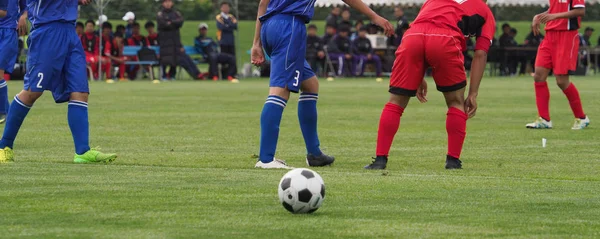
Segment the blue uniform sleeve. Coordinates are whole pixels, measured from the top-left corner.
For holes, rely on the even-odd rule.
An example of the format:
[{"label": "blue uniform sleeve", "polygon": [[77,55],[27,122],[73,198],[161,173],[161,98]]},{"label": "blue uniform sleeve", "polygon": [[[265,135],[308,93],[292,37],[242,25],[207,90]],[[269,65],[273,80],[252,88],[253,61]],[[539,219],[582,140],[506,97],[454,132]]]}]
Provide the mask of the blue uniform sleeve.
[{"label": "blue uniform sleeve", "polygon": [[19,0],[19,6],[21,16],[26,10],[27,12],[27,0]]}]

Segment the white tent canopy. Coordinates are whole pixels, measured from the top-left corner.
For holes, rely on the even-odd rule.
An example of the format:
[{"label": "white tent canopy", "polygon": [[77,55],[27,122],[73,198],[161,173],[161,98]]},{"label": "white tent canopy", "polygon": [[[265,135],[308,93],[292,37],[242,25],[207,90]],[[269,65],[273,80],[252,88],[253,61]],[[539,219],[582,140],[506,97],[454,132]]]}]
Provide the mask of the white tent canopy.
[{"label": "white tent canopy", "polygon": [[[548,0],[488,0],[488,4],[494,6],[518,6],[535,5],[544,6],[548,5]],[[390,6],[401,5],[406,6],[421,5],[426,0],[362,0],[369,5],[382,6]],[[341,0],[316,0],[316,7],[322,7],[341,6],[345,3]],[[587,0],[586,3],[600,3],[600,0]]]}]

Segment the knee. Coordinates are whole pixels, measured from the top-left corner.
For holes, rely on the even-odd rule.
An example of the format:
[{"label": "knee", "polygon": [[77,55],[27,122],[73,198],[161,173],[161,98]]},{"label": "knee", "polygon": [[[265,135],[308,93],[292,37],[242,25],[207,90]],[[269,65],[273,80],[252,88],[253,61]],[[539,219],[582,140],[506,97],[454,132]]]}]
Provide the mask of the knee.
[{"label": "knee", "polygon": [[557,80],[556,82],[560,89],[564,90],[570,85],[570,81],[568,77],[561,76],[557,76]]},{"label": "knee", "polygon": [[74,100],[79,101],[88,102],[88,99],[89,93],[81,92],[72,92],[70,95],[70,100]]},{"label": "knee", "polygon": [[22,102],[27,105],[33,105],[38,98],[44,93],[42,92],[35,92],[22,90],[17,96],[21,102]]},{"label": "knee", "polygon": [[303,93],[307,93],[318,94],[319,88],[319,83],[315,75],[313,77],[307,80],[303,81],[301,85],[301,89]]},{"label": "knee", "polygon": [[403,108],[406,108],[409,102],[410,98],[409,96],[399,95],[394,94],[390,94],[390,97],[388,103],[398,105]]}]

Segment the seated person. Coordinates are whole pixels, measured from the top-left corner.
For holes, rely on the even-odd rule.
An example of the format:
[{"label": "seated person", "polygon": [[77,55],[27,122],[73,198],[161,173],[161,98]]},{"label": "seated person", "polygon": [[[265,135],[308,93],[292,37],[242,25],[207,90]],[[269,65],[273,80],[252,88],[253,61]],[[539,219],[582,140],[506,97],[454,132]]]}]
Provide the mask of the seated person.
[{"label": "seated person", "polygon": [[116,32],[114,32],[120,34],[124,37],[125,36],[126,28],[124,25],[120,24],[116,26]]},{"label": "seated person", "polygon": [[[85,32],[82,36],[81,39],[85,54],[86,54],[86,61],[90,66],[92,70],[93,78],[98,80],[99,74],[99,66],[101,66],[104,72],[105,70],[107,79],[112,79],[110,68],[111,68],[111,63],[109,59],[104,57],[99,58],[100,47],[99,49],[100,42],[99,38],[94,32],[95,22],[91,20],[86,22],[85,28]],[[103,55],[111,54],[109,47],[104,47]],[[111,43],[107,42],[106,41],[104,45]]]},{"label": "seated person", "polygon": [[323,48],[324,45],[320,37],[317,36],[317,29],[316,25],[309,25],[307,29],[307,38],[306,55],[306,59],[309,64],[314,71],[317,72],[319,68],[323,67],[325,63],[325,54]]},{"label": "seated person", "polygon": [[132,59],[123,55],[124,42],[124,38],[122,34],[120,33],[115,33],[113,36],[113,40],[110,49],[111,54],[108,56],[112,61],[112,65],[117,66],[118,66],[118,76],[120,81],[124,81],[125,80],[125,76],[126,68],[125,62]]},{"label": "seated person", "polygon": [[[141,36],[140,29],[140,24],[136,22],[135,21],[132,25],[132,32],[131,36],[127,39],[126,45],[129,46],[136,46],[147,47],[150,45],[148,39],[142,35]],[[139,65],[131,65],[126,68],[127,74],[130,80],[135,80],[139,71],[140,67]],[[137,57],[133,57],[131,60],[138,61]]]},{"label": "seated person", "polygon": [[83,23],[78,21],[77,23],[76,21],[76,31],[77,35],[81,38],[81,37],[84,33],[84,29],[85,27]]},{"label": "seated person", "polygon": [[382,63],[380,57],[374,53],[371,42],[367,37],[367,27],[361,27],[358,32],[358,36],[353,42],[354,62],[354,66],[357,66],[360,70],[360,76],[364,76],[365,66],[369,63],[375,63],[376,73],[377,77],[380,77],[382,73]]},{"label": "seated person", "polygon": [[322,38],[323,45],[324,43],[326,46],[335,35],[337,31],[336,27],[333,25],[327,25],[325,34]]},{"label": "seated person", "polygon": [[355,24],[354,29],[356,29],[356,31],[351,34],[351,41],[354,41],[358,36],[360,29],[362,29],[364,26],[364,22],[361,20],[357,20]]},{"label": "seated person", "polygon": [[206,36],[208,29],[208,25],[205,23],[201,23],[199,26],[199,36],[195,38],[195,46],[196,50],[200,53],[209,64],[209,76],[215,81],[219,80],[218,71],[218,64],[224,65],[228,65],[227,75],[227,79],[232,82],[236,82],[238,81],[235,77],[237,70],[237,65],[236,60],[234,56],[230,54],[219,52],[218,46],[216,42],[211,38]]},{"label": "seated person", "polygon": [[148,33],[147,39],[149,43],[150,46],[158,46],[158,34],[155,30],[155,25],[152,21],[148,21],[145,25],[145,28]]},{"label": "seated person", "polygon": [[339,30],[337,35],[329,42],[328,46],[328,50],[329,56],[332,61],[338,61],[338,69],[337,76],[353,76],[354,74],[353,69],[356,69],[352,66],[353,62],[353,58],[352,43],[349,38],[350,30],[348,27],[341,27]]}]

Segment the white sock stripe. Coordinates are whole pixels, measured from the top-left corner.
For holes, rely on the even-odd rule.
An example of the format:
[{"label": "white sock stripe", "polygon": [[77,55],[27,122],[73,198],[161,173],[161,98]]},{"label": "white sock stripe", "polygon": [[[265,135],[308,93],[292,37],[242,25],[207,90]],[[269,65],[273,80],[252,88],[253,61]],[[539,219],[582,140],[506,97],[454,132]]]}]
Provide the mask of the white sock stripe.
[{"label": "white sock stripe", "polygon": [[301,101],[317,101],[317,99],[299,99],[299,103]]},{"label": "white sock stripe", "polygon": [[275,101],[285,105],[287,105],[287,101],[286,103],[284,100],[277,98],[273,97],[269,97],[268,99],[267,97],[267,101]]},{"label": "white sock stripe", "polygon": [[83,104],[71,102],[69,102],[69,105],[78,106],[88,108],[88,105],[87,104]]},{"label": "white sock stripe", "polygon": [[3,88],[7,86],[7,84],[5,81],[4,83],[0,83],[0,88]]},{"label": "white sock stripe", "polygon": [[314,95],[302,95],[298,98],[302,99],[309,98],[314,99],[318,99],[318,96]]},{"label": "white sock stripe", "polygon": [[286,105],[279,103],[281,102],[273,101],[269,101],[269,100],[265,102],[265,104],[269,104],[269,103],[273,104],[278,105],[284,108],[286,107]]},{"label": "white sock stripe", "polygon": [[20,105],[26,108],[31,108],[31,106],[28,106],[25,104],[19,99],[18,98],[16,95],[14,98],[14,102],[16,102]]},{"label": "white sock stripe", "polygon": [[70,102],[75,103],[79,103],[87,105],[89,104],[86,102],[74,100],[70,100],[69,103],[72,103]]}]

